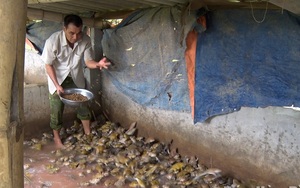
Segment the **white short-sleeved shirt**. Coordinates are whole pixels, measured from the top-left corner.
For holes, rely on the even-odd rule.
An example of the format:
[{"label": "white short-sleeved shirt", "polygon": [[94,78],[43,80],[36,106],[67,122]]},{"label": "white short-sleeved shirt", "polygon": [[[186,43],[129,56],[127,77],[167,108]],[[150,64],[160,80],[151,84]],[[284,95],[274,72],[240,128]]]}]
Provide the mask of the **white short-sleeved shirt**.
[{"label": "white short-sleeved shirt", "polygon": [[[73,80],[77,87],[81,88],[85,88],[85,81],[83,69],[83,58],[85,62],[91,60],[92,60],[94,56],[90,38],[84,34],[80,40],[75,43],[73,49],[68,45],[65,35],[64,31],[59,31],[52,34],[46,41],[43,52],[41,58],[45,64],[53,65],[55,71],[58,83],[61,85],[62,83],[69,74],[71,75]],[[52,95],[56,91],[56,87],[50,77],[48,75],[48,85],[49,91]]]}]

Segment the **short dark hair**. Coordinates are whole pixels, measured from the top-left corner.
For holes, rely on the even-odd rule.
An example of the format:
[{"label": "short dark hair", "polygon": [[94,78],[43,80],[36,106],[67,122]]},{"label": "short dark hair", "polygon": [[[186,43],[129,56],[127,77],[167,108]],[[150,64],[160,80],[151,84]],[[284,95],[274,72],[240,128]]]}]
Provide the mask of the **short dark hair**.
[{"label": "short dark hair", "polygon": [[82,19],[77,15],[73,14],[68,14],[70,15],[66,15],[64,18],[64,26],[66,27],[71,23],[73,24],[77,27],[79,27],[83,25]]}]

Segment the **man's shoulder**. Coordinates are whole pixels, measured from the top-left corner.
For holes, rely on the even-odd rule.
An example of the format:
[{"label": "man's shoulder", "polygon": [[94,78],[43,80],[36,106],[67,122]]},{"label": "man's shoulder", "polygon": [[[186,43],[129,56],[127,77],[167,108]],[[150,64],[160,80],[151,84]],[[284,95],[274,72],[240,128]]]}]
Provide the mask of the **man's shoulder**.
[{"label": "man's shoulder", "polygon": [[52,34],[50,36],[47,40],[55,41],[60,39],[60,38],[63,33],[63,31],[61,30],[56,32],[55,32]]},{"label": "man's shoulder", "polygon": [[87,47],[86,46],[91,44],[91,40],[89,36],[85,34],[83,34],[81,39],[78,41],[78,45],[81,46]]},{"label": "man's shoulder", "polygon": [[87,34],[83,34],[82,41],[86,42],[90,42],[91,39],[90,38]]}]

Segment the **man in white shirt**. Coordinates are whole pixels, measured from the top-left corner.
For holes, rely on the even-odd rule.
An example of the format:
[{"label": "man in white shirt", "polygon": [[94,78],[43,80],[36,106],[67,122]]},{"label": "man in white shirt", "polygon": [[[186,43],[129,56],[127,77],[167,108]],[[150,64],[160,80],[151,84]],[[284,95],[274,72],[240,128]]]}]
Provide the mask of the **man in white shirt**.
[{"label": "man in white shirt", "polygon": [[[46,41],[42,55],[42,60],[44,61],[46,70],[48,76],[48,80],[50,107],[51,112],[50,117],[50,126],[53,130],[54,140],[57,147],[62,148],[63,146],[59,133],[62,126],[62,117],[64,108],[64,104],[59,99],[58,93],[63,93],[65,88],[76,87],[81,88],[85,88],[85,80],[83,70],[83,65],[82,61],[84,60],[86,66],[91,69],[100,69],[104,68],[107,69],[110,64],[105,57],[98,62],[94,61],[93,55],[94,56],[90,38],[82,32],[82,25],[83,27],[82,19],[76,15],[67,15],[64,19],[64,26],[62,31],[59,31],[51,35]],[[90,135],[90,123],[91,115],[90,110],[86,107],[80,107],[77,111],[77,116],[81,121],[86,135]]]}]

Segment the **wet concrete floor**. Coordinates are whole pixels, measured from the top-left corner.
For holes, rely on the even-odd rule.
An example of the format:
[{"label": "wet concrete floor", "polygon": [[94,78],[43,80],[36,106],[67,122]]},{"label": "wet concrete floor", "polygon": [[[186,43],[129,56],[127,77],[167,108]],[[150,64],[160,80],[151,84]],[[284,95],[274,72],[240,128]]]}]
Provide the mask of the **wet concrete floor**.
[{"label": "wet concrete floor", "polygon": [[[24,140],[24,188],[66,188],[95,187],[99,188],[122,187],[126,188],[130,187],[177,188],[198,188],[220,187],[225,188],[238,187],[239,181],[229,177],[222,177],[219,173],[219,169],[209,169],[202,165],[182,158],[177,154],[173,156],[166,152],[166,144],[155,141],[150,141],[145,138],[138,138],[133,135],[135,128],[126,130],[109,122],[104,125],[97,125],[92,128],[93,137],[87,143],[88,137],[82,136],[82,127],[74,125],[76,131],[67,135],[66,139],[69,144],[69,149],[57,149],[54,144],[52,135],[48,133],[43,135],[41,139]],[[74,135],[77,135],[76,139]]]},{"label": "wet concrete floor", "polygon": [[[24,145],[24,188],[45,188],[49,187],[54,188],[72,188],[87,187],[79,184],[90,181],[95,173],[88,171],[92,168],[87,167],[86,169],[71,169],[66,166],[57,166],[53,161],[58,157],[52,152],[57,151],[55,147],[54,142],[49,142],[48,144],[41,146],[43,147],[41,150],[33,149],[31,147]],[[90,188],[96,187],[100,188],[105,187],[114,187],[98,184],[96,185],[89,185]],[[51,168],[53,164],[55,167]],[[103,183],[106,180],[102,180]]]}]

